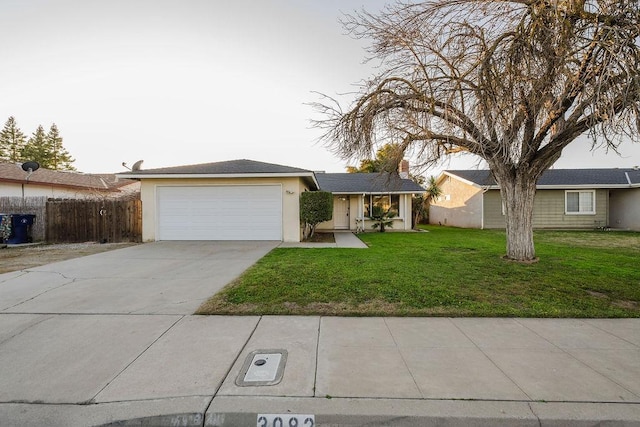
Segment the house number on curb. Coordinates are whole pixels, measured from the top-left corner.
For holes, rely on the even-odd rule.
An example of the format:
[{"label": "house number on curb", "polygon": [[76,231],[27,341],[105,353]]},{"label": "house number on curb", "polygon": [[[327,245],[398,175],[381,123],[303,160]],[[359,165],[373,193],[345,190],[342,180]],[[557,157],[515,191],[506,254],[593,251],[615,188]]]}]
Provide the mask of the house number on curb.
[{"label": "house number on curb", "polygon": [[315,427],[315,415],[286,414],[257,414],[257,427]]}]

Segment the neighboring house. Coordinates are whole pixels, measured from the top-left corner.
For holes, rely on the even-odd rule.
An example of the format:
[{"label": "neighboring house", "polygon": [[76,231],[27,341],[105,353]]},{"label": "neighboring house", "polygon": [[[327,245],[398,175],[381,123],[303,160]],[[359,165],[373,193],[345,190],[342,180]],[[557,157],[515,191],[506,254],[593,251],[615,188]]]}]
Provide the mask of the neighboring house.
[{"label": "neighboring house", "polygon": [[[534,205],[533,222],[534,228],[573,229],[589,229],[607,227],[640,231],[640,171],[636,168],[631,169],[552,169],[545,171],[537,184],[537,190]],[[437,182],[443,194],[431,204],[429,213],[430,223],[470,228],[505,228],[505,216],[499,189],[489,170],[447,170],[442,173]]]},{"label": "neighboring house", "polygon": [[334,196],[334,208],[332,220],[318,225],[316,230],[337,229],[356,230],[360,227],[364,230],[371,230],[373,223],[369,218],[373,206],[380,206],[385,210],[391,209],[397,215],[393,220],[392,230],[412,230],[412,195],[424,193],[424,189],[412,180],[388,173],[315,173],[321,190],[332,192]]},{"label": "neighboring house", "polygon": [[[406,198],[410,191],[402,187],[390,186],[394,181],[380,180],[365,187],[332,187],[331,177],[341,177],[349,174],[325,174],[303,169],[243,159],[204,164],[134,171],[118,174],[119,178],[140,179],[143,210],[143,241],[166,240],[282,240],[286,242],[297,242],[301,240],[300,209],[299,200],[301,192],[337,188],[336,199],[347,201],[346,212],[353,208],[356,213],[363,200],[363,195],[390,197],[390,203],[398,203],[402,213],[407,212],[406,221],[402,218],[403,230],[408,220],[410,229],[411,207]],[[325,224],[333,228],[356,229],[355,219],[345,218],[343,213],[342,223]],[[419,188],[413,188],[413,192],[424,192]]]},{"label": "neighboring house", "polygon": [[51,198],[82,199],[118,198],[136,195],[141,185],[138,181],[117,178],[115,174],[91,174],[69,171],[57,171],[40,168],[30,173],[24,171],[19,163],[0,163],[0,197],[34,197],[43,196]]}]

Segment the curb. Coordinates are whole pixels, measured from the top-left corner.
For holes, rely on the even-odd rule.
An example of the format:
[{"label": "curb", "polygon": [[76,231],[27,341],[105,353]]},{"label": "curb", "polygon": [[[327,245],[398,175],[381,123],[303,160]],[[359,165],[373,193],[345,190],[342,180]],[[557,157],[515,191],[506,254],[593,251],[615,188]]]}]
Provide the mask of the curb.
[{"label": "curb", "polygon": [[[357,426],[428,427],[512,427],[585,427],[608,426],[640,427],[640,403],[541,402],[390,399],[247,397],[231,396],[211,397],[173,398],[148,401],[135,401],[92,404],[88,405],[10,404],[0,404],[0,418],[3,426],[71,426],[130,427],[137,426],[228,427],[257,426],[258,414],[281,414],[288,416],[307,414],[315,416],[314,423],[283,424],[282,427],[353,427]],[[264,427],[275,427],[268,424]]]},{"label": "curb", "polygon": [[455,426],[474,427],[507,426],[558,426],[577,427],[600,426],[629,426],[640,427],[640,404],[596,403],[563,403],[499,401],[432,400],[390,399],[301,398],[240,397],[215,397],[207,412],[204,425],[208,427],[256,426],[257,414],[315,414],[314,427],[327,426],[353,427],[358,426],[394,426],[406,427]]}]

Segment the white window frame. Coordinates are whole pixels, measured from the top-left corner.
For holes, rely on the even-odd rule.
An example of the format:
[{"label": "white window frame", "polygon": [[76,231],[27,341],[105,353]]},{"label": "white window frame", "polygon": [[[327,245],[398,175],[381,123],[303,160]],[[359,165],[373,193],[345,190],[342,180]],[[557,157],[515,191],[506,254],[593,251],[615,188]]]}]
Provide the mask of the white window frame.
[{"label": "white window frame", "polygon": [[362,207],[363,211],[362,213],[364,218],[369,219],[370,216],[364,216],[364,205],[366,204],[365,200],[368,199],[369,201],[369,213],[370,215],[373,204],[373,196],[389,196],[389,202],[391,203],[392,196],[398,196],[398,209],[397,216],[393,219],[400,219],[404,220],[405,209],[404,204],[406,201],[406,199],[403,200],[403,194],[389,193],[383,193],[385,194],[377,193],[367,193],[363,194]]},{"label": "white window frame", "polygon": [[[565,215],[596,215],[596,190],[565,190]],[[579,200],[578,212],[568,212],[568,202],[567,195],[570,193],[576,193],[580,194],[582,193],[587,193],[591,194],[592,202],[592,210],[590,211],[583,210]],[[580,195],[578,196],[580,200]]]}]

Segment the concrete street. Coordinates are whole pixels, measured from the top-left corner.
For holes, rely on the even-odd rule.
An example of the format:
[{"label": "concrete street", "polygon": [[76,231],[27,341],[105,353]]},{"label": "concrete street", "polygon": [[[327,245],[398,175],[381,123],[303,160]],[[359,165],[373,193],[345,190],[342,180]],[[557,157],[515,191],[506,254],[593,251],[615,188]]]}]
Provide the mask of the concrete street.
[{"label": "concrete street", "polygon": [[[640,425],[640,319],[497,319],[475,318],[362,318],[262,316],[193,316],[194,309],[280,242],[156,242],[0,275],[0,426],[182,425],[187,426],[256,426],[257,414],[314,414],[315,425],[432,426],[541,426]],[[248,354],[257,350],[287,350],[283,378],[277,385],[240,387],[236,382]]]}]

